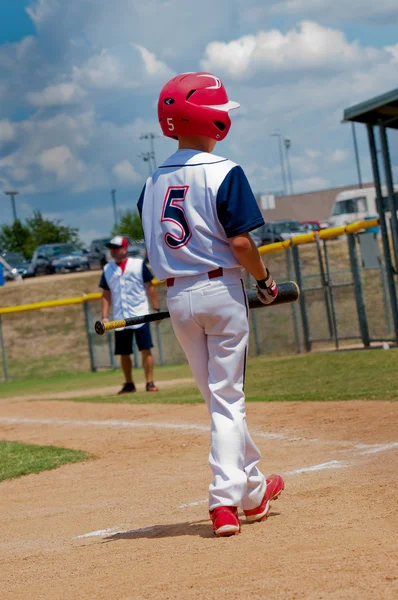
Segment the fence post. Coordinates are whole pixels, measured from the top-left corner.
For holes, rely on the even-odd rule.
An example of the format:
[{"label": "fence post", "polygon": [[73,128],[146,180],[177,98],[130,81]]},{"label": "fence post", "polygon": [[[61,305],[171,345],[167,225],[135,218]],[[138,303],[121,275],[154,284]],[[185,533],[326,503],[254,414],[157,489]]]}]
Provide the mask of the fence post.
[{"label": "fence post", "polygon": [[[298,353],[302,353],[302,343],[300,331],[299,317],[298,312],[297,306],[294,301],[291,305],[293,318],[294,330],[296,345]],[[291,254],[291,249],[287,247],[286,252],[286,259],[288,275],[289,280],[294,278],[293,271],[292,259]]]},{"label": "fence post", "polygon": [[139,368],[139,354],[137,345],[136,340],[134,335],[133,338],[133,351],[134,367],[135,369]]},{"label": "fence post", "polygon": [[2,317],[0,314],[0,342],[2,353],[3,370],[4,374],[4,381],[7,382],[8,380],[8,373],[7,360],[4,341],[2,329]]},{"label": "fence post", "polygon": [[107,335],[107,341],[109,353],[110,361],[110,367],[111,369],[115,369],[116,368],[114,355],[112,343],[112,336],[110,332],[108,330]]},{"label": "fence post", "polygon": [[160,364],[163,366],[164,364],[164,358],[162,342],[160,328],[160,323],[155,323],[155,327],[157,344],[158,347]]},{"label": "fence post", "polygon": [[357,249],[356,246],[356,239],[354,234],[349,234],[347,235],[351,269],[354,282],[354,287],[358,318],[362,341],[365,347],[369,347],[370,345],[369,333],[363,294],[362,284],[359,266]]},{"label": "fence post", "polygon": [[[321,243],[318,235],[316,235],[315,245],[316,244],[318,260],[320,269],[320,273],[325,305],[330,339],[334,338],[333,337],[333,327],[330,302],[329,289],[330,277],[325,275],[325,268],[321,248]],[[325,258],[326,262],[326,248],[324,240]]]},{"label": "fence post", "polygon": [[305,348],[308,352],[311,351],[311,341],[310,336],[308,316],[304,290],[303,280],[301,270],[300,258],[299,254],[299,250],[297,246],[293,245],[292,248],[294,266],[296,278],[296,281],[300,289],[300,295],[299,299],[304,339]]},{"label": "fence post", "polygon": [[332,321],[335,343],[335,348],[338,349],[339,347],[339,338],[337,317],[336,313],[335,304],[335,300],[333,288],[333,284],[331,276],[330,266],[327,245],[327,240],[324,240],[323,242],[326,270],[327,283],[329,292],[330,305],[331,309]]},{"label": "fence post", "polygon": [[87,301],[83,301],[83,307],[85,322],[86,331],[88,347],[90,362],[90,367],[92,372],[96,371],[95,359],[93,347],[91,334],[90,327],[91,323],[90,318],[90,313],[88,303]]},{"label": "fence post", "polygon": [[383,294],[383,301],[385,310],[386,330],[386,334],[389,335],[392,333],[392,326],[391,319],[389,302],[387,292],[387,283],[386,278],[385,267],[381,259],[379,259],[379,266],[381,278],[381,286]]}]

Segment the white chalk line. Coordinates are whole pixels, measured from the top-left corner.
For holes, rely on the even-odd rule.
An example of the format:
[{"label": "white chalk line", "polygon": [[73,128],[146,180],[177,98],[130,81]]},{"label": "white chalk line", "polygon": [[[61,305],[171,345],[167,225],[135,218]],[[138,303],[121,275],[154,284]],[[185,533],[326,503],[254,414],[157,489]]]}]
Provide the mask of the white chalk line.
[{"label": "white chalk line", "polygon": [[[345,468],[351,466],[353,462],[332,460],[327,462],[305,467],[282,473],[285,476],[292,476],[310,472],[318,472],[323,470]],[[91,532],[76,537],[73,539],[79,539],[93,537],[101,537],[106,535],[129,534],[137,534],[154,530],[156,526],[151,526],[153,527],[142,528],[134,530],[122,530],[116,527]],[[176,508],[183,509],[193,507],[208,503],[208,499],[197,501],[180,505]],[[384,451],[398,446],[398,444],[384,444],[382,449],[380,445],[377,451]],[[359,445],[363,447],[367,445]]]},{"label": "white chalk line", "polygon": [[[62,425],[80,427],[97,427],[120,428],[150,428],[170,430],[175,429],[188,432],[192,431],[199,432],[210,433],[210,426],[182,423],[156,422],[141,421],[119,420],[112,419],[106,420],[87,420],[65,419],[37,418],[13,417],[0,417],[0,424],[19,424]],[[355,447],[357,443],[346,441],[324,441],[317,438],[293,437],[283,433],[279,433],[258,431],[252,431],[252,436],[273,440],[282,440],[295,443],[318,443],[331,444],[335,446],[345,446]]]},{"label": "white chalk line", "polygon": [[[142,428],[173,429],[185,431],[196,431],[210,433],[210,427],[192,424],[117,420],[84,420],[12,417],[0,417],[0,423],[7,424],[20,424],[67,425],[83,427]],[[350,446],[346,451],[358,451],[357,455],[368,455],[387,451],[398,448],[398,442],[382,444],[365,444],[345,441],[341,442],[325,441],[313,438],[297,437],[290,437],[282,433],[262,432],[253,432],[253,436],[262,437],[268,439],[277,439],[292,442],[311,442]],[[332,460],[327,462],[297,469],[283,473],[286,477],[309,472],[315,472],[330,469],[344,468],[352,465],[353,462]],[[118,528],[99,530],[76,537],[75,539],[81,539],[89,537],[102,536],[109,534],[131,533],[131,534],[153,530],[153,527],[134,530],[122,531]],[[178,508],[182,509],[206,503],[208,499],[180,505]]]}]

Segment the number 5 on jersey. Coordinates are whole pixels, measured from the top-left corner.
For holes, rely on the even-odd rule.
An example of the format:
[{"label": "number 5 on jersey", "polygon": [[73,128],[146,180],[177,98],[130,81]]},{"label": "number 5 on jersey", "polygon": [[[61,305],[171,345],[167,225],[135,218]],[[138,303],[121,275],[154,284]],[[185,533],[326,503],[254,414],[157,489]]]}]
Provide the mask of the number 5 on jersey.
[{"label": "number 5 on jersey", "polygon": [[177,249],[186,245],[192,236],[192,232],[188,223],[182,203],[184,202],[189,186],[172,186],[167,189],[164,201],[161,221],[162,223],[169,222],[174,223],[181,229],[181,234],[177,235],[174,228],[174,232],[166,231],[164,238],[166,245],[172,249]]}]

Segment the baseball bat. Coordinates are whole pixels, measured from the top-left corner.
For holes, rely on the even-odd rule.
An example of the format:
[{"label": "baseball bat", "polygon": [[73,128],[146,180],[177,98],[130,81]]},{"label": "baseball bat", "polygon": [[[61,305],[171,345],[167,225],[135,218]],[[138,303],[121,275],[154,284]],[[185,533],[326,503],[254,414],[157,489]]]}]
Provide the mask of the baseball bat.
[{"label": "baseball bat", "polygon": [[[271,307],[293,302],[297,301],[300,292],[297,284],[292,281],[278,283],[278,296],[272,304],[268,305],[264,305],[257,297],[255,290],[246,290],[249,304],[249,309]],[[98,321],[95,322],[95,330],[98,335],[103,335],[105,332],[126,327],[133,325],[139,325],[144,323],[162,320],[170,317],[169,311],[161,311],[163,312],[152,313],[141,316],[119,320],[106,322]]]}]

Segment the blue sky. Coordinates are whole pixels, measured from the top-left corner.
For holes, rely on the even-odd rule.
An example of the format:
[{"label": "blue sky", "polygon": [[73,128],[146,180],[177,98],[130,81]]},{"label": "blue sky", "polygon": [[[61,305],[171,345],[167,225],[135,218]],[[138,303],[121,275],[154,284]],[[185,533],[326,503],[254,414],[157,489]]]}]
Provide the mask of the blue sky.
[{"label": "blue sky", "polygon": [[[243,165],[255,192],[280,191],[282,186],[277,141],[269,135],[275,128],[291,139],[290,157],[295,192],[301,192],[354,183],[357,179],[350,126],[340,123],[346,107],[398,86],[398,3],[394,0],[353,0],[217,0],[205,0],[187,7],[186,0],[84,0],[14,0],[0,3],[0,223],[11,223],[11,204],[2,191],[11,188],[18,189],[17,214],[24,219],[38,208],[46,215],[79,227],[85,243],[100,235],[107,235],[113,223],[110,189],[116,188],[119,210],[134,207],[147,175],[147,164],[138,156],[149,149],[148,142],[139,139],[142,133],[156,132],[156,156],[159,163],[175,150],[174,142],[161,137],[156,115],[157,96],[162,85],[177,72],[207,70],[222,78],[231,99],[240,101],[241,109],[234,114],[231,132],[215,151]],[[372,180],[364,128],[357,127],[363,180]],[[394,137],[393,156],[398,148]]]},{"label": "blue sky", "polygon": [[32,35],[36,32],[32,21],[29,17],[25,9],[29,3],[27,0],[14,0],[4,1],[0,5],[0,44],[15,42],[19,41],[23,36]]}]

